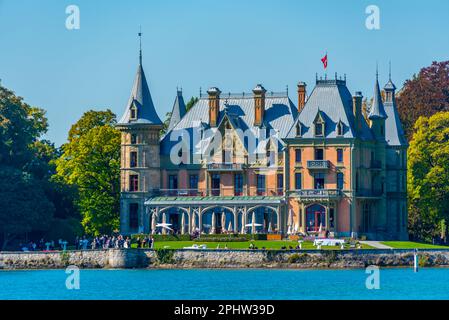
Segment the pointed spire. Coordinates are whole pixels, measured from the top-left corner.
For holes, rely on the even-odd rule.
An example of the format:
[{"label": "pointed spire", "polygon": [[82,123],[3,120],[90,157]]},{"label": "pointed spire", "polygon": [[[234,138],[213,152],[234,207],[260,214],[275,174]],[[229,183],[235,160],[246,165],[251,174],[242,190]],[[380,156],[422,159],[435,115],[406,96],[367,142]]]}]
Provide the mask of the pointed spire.
[{"label": "pointed spire", "polygon": [[[126,124],[135,123],[140,124],[163,125],[155,109],[142,65],[141,32],[139,32],[140,45],[139,52],[139,65],[136,74],[130,97],[129,99],[124,113],[118,124]],[[131,117],[131,108],[137,108],[135,117]]]},{"label": "pointed spire", "polygon": [[370,111],[368,118],[371,120],[376,119],[383,119],[387,118],[383,104],[378,79],[378,71],[377,62],[376,64],[376,79],[373,98],[373,102]]},{"label": "pointed spire", "polygon": [[177,93],[171,113],[171,115],[170,122],[168,127],[167,132],[171,130],[179,123],[186,113],[186,107],[182,94],[182,88],[180,91],[177,87]]},{"label": "pointed spire", "polygon": [[138,32],[139,40],[139,64],[142,65],[142,37],[141,27],[140,25],[139,34]]},{"label": "pointed spire", "polygon": [[385,86],[384,87],[385,91],[394,91],[396,90],[396,86],[394,84],[391,79],[391,60],[389,63],[389,80]]}]

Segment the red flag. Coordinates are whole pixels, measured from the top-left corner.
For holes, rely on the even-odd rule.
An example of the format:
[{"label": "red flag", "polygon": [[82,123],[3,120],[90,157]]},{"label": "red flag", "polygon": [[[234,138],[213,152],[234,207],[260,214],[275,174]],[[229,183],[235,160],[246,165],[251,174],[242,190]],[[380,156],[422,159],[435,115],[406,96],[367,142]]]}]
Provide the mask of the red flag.
[{"label": "red flag", "polygon": [[321,60],[323,64],[325,70],[327,67],[328,60],[327,56],[327,52],[326,54]]}]

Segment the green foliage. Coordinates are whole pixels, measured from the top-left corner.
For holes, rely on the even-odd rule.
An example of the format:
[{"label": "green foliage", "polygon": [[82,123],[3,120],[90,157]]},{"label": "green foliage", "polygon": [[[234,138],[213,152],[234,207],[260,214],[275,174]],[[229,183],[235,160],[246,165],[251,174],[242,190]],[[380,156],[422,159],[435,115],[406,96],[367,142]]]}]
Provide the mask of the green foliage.
[{"label": "green foliage", "polygon": [[409,202],[409,227],[414,237],[431,243],[433,237],[437,237],[440,233],[439,222],[443,219],[448,220],[449,214],[449,112],[440,112],[428,118],[424,117],[420,117],[415,125],[415,129],[411,143],[408,152],[408,173],[407,182]]},{"label": "green foliage", "polygon": [[186,105],[186,111],[188,112],[199,100],[199,98],[197,97],[191,97],[191,98]]},{"label": "green foliage", "polygon": [[143,239],[146,237],[152,237],[156,241],[190,241],[191,239],[190,235],[187,234],[183,235],[163,235],[159,234],[155,235],[141,234],[133,234],[131,237],[132,242],[135,243],[137,239],[138,238]]},{"label": "green foliage", "polygon": [[158,260],[160,264],[170,264],[174,263],[174,259],[173,258],[174,254],[174,250],[168,249],[158,249],[156,250],[155,250]]},{"label": "green foliage", "polygon": [[32,231],[42,231],[47,230],[53,216],[54,210],[53,204],[47,199],[40,183],[29,174],[24,173],[17,169],[0,165],[0,227],[0,232],[3,236],[3,250],[7,247],[8,243],[17,236]]},{"label": "green foliage", "polygon": [[72,126],[69,135],[69,142],[62,147],[63,154],[56,160],[56,169],[57,173],[55,179],[60,179],[66,183],[77,188],[78,192],[77,205],[82,218],[82,224],[86,233],[93,235],[98,235],[104,233],[110,233],[119,226],[120,168],[120,132],[113,128],[115,117],[109,110],[105,112],[92,111],[86,112],[78,122]]}]

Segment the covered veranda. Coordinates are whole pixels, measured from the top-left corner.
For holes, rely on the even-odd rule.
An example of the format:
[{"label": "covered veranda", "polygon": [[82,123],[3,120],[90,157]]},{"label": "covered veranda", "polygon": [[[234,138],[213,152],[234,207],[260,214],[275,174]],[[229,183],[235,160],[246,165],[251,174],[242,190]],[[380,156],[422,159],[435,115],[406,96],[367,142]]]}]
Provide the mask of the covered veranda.
[{"label": "covered veranda", "polygon": [[191,197],[151,197],[145,201],[146,213],[144,231],[148,233],[166,233],[164,228],[157,227],[157,224],[164,223],[169,224],[175,233],[184,234],[218,234],[237,233],[241,234],[250,233],[282,233],[285,213],[285,198],[281,196],[235,196],[223,197],[219,196]]}]

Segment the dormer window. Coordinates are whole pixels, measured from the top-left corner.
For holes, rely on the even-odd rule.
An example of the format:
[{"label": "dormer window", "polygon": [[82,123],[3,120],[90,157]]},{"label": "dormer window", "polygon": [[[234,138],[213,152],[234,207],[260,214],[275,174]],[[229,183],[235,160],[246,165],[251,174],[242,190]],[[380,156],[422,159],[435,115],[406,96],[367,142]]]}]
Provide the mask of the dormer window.
[{"label": "dormer window", "polygon": [[132,106],[130,110],[130,120],[136,120],[137,118],[137,108],[134,106]]},{"label": "dormer window", "polygon": [[323,114],[319,109],[318,112],[315,118],[314,123],[314,135],[317,137],[324,137],[325,129],[325,123]]},{"label": "dormer window", "polygon": [[340,120],[337,125],[337,136],[343,136],[344,127],[342,122]]},{"label": "dormer window", "polygon": [[315,124],[315,136],[323,136],[324,132],[324,122],[320,121],[316,123]]},{"label": "dormer window", "polygon": [[298,122],[296,125],[296,135],[297,137],[301,137],[302,135],[302,128],[301,123]]}]

